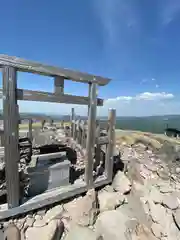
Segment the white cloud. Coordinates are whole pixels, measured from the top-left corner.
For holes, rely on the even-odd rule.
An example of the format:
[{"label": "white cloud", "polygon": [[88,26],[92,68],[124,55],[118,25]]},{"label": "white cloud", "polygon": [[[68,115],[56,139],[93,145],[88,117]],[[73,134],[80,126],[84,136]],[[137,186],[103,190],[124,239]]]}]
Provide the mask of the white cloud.
[{"label": "white cloud", "polygon": [[177,102],[174,95],[172,93],[158,92],[144,92],[133,96],[119,96],[115,98],[108,99],[104,102],[104,106],[98,109],[98,114],[101,115],[107,115],[109,107],[110,108],[115,108],[118,116],[139,116],[156,115],[171,114],[175,114],[179,113],[180,106],[180,102]]},{"label": "white cloud", "polygon": [[174,98],[174,95],[171,93],[160,92],[154,93],[149,92],[146,92],[142,93],[136,96],[135,97],[136,100],[159,100],[166,99],[170,99]]},{"label": "white cloud", "polygon": [[143,92],[145,93],[141,93],[135,96],[119,96],[115,98],[111,98],[106,100],[105,102],[107,103],[112,102],[123,101],[140,100],[151,100],[149,101],[155,100],[170,99],[174,98],[174,95],[172,93],[158,92],[153,93],[149,92]]},{"label": "white cloud", "polygon": [[[118,116],[138,116],[153,115],[174,114],[178,114],[180,110],[180,102],[177,101],[175,97],[172,93],[158,92],[146,92],[131,96],[119,96],[114,98],[110,98],[104,101],[104,107],[98,107],[98,112],[97,110],[98,115],[104,116],[108,114],[109,108],[115,108]],[[83,115],[87,116],[88,107],[86,106],[67,104],[43,103],[39,102],[35,102],[19,101],[20,112],[24,112],[43,113],[60,115],[67,114],[71,114],[71,108],[74,107],[77,115]],[[2,110],[2,101],[0,101],[0,106]]]}]

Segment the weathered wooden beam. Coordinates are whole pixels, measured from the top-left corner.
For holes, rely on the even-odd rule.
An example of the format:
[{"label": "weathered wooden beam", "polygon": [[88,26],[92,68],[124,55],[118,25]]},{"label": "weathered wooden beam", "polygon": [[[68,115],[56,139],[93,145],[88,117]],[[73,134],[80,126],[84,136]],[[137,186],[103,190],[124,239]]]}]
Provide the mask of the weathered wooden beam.
[{"label": "weathered wooden beam", "polygon": [[28,138],[32,141],[33,140],[32,129],[33,120],[31,119],[29,119],[28,124]]},{"label": "weathered wooden beam", "polygon": [[54,93],[57,94],[64,94],[64,77],[56,76],[54,79]]},{"label": "weathered wooden beam", "polygon": [[[88,96],[90,100],[91,94],[91,83],[89,83],[88,88]],[[90,102],[89,100],[88,107],[88,117],[89,115],[90,106]]]},{"label": "weathered wooden beam", "polygon": [[75,126],[74,120],[75,122],[75,110],[73,107],[71,110],[71,136],[73,139],[74,134]]},{"label": "weathered wooden beam", "polygon": [[[53,93],[36,91],[20,89],[17,89],[17,92],[18,100],[35,101],[45,102],[64,103],[71,104],[88,105],[89,103],[89,99],[88,97],[76,96],[65,94],[61,95],[57,95]],[[97,105],[99,106],[103,106],[103,99],[97,99]],[[0,98],[2,95],[2,89],[0,89]]]},{"label": "weathered wooden beam", "polygon": [[89,82],[95,83],[101,86],[107,85],[110,81],[110,79],[97,76],[90,74],[80,72],[62,68],[50,66],[32,61],[27,60],[13,56],[9,56],[2,54],[0,54],[0,67],[5,66],[11,66],[16,68],[17,70],[27,72],[33,73],[37,73],[42,75],[53,76],[51,77],[58,76],[64,77],[64,79],[69,79],[73,81],[85,83],[91,83]]},{"label": "weathered wooden beam", "polygon": [[89,187],[90,189],[93,185],[93,166],[94,148],[95,144],[96,126],[96,118],[97,100],[96,89],[96,85],[94,82],[91,86],[90,102],[90,106],[88,120],[88,129],[86,146],[86,150],[85,167],[85,177],[86,183]]},{"label": "weathered wooden beam", "polygon": [[[85,182],[81,182],[83,183],[78,183],[53,189],[46,192],[38,195],[28,200],[28,201],[21,205],[17,207],[8,210],[4,204],[0,210],[0,220],[26,213],[46,206],[51,204],[56,203],[61,201],[86,192],[89,188],[90,187],[86,186]],[[110,183],[109,180],[104,177],[97,179],[94,183],[94,187],[97,188],[101,186],[103,186]]]},{"label": "weathered wooden beam", "polygon": [[113,156],[115,144],[115,132],[116,114],[116,110],[114,109],[110,109],[109,114],[109,122],[108,135],[109,143],[107,147],[105,163],[105,174],[108,180],[110,181],[112,180],[113,172]]},{"label": "weathered wooden beam", "polygon": [[19,118],[17,100],[16,94],[17,80],[16,69],[10,66],[10,67],[5,66],[3,69],[3,107],[4,121],[5,155],[5,169],[6,175],[7,197],[8,207],[13,208],[19,206],[20,195],[19,182],[18,164],[19,158],[19,152],[18,147],[19,139],[18,132],[19,128],[18,124]]}]

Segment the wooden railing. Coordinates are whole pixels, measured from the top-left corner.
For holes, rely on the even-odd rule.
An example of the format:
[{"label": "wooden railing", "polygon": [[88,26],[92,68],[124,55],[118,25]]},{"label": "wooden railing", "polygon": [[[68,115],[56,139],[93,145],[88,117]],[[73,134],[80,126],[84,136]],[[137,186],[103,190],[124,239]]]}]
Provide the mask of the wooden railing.
[{"label": "wooden railing", "polygon": [[[0,219],[5,218],[45,206],[86,191],[91,188],[103,185],[112,181],[113,148],[114,144],[115,124],[115,110],[110,110],[107,136],[102,138],[97,135],[96,114],[97,106],[102,106],[104,100],[97,98],[97,85],[103,86],[109,83],[110,79],[70,70],[51,66],[22,59],[16,57],[12,57],[4,55],[0,55],[0,68],[2,68],[3,82],[3,87],[0,91],[0,94],[3,100],[4,137],[5,171],[6,175],[7,201],[8,209],[0,208]],[[75,122],[75,117],[74,110],[72,111],[71,124],[71,137],[85,148],[85,182],[81,184],[72,185],[65,188],[54,189],[54,191],[48,192],[29,200],[22,204],[23,199],[20,193],[20,188],[18,164],[20,158],[18,145],[19,143],[19,111],[18,100],[47,102],[66,103],[88,105],[88,113],[87,130],[85,124]],[[28,72],[53,77],[54,81],[54,93],[35,91],[17,88],[17,71]],[[105,167],[105,174],[104,178],[96,182],[93,181],[93,159],[96,144],[98,147],[102,144],[107,144]],[[82,83],[85,83],[89,85],[89,96],[85,97],[69,95],[64,93],[64,80],[69,80]],[[30,117],[29,122],[29,137],[32,138],[32,120]]]}]

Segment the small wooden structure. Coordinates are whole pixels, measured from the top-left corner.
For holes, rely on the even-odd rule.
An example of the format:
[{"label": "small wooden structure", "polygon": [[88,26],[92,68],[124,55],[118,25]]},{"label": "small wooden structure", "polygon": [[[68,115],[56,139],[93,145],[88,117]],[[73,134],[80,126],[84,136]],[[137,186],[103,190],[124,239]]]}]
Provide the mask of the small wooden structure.
[{"label": "small wooden structure", "polygon": [[[109,115],[109,120],[108,135],[105,139],[96,138],[96,112],[97,106],[102,106],[104,100],[97,98],[97,85],[103,86],[109,83],[110,79],[79,72],[28,61],[20,58],[3,55],[0,55],[0,68],[2,68],[3,78],[3,89],[2,89],[4,129],[5,165],[7,193],[7,206],[6,204],[0,207],[0,219],[7,218],[19,214],[30,211],[75,195],[84,192],[93,187],[97,187],[103,185],[112,181],[113,160],[113,152],[115,128],[115,110],[110,110]],[[83,137],[86,137],[86,145],[83,146],[86,148],[85,159],[86,163],[85,174],[85,182],[66,186],[46,192],[24,202],[20,195],[19,176],[18,170],[19,152],[18,148],[19,134],[19,114],[17,100],[48,102],[65,103],[88,105],[88,116],[87,131]],[[28,72],[54,77],[54,93],[26,90],[17,88],[17,71]],[[95,144],[102,144],[102,142],[107,144],[105,175],[100,179],[94,182],[93,181],[93,156]],[[89,86],[89,96],[85,97],[69,95],[64,93],[64,80],[71,80],[76,82],[87,83]],[[75,139],[76,130],[74,119],[74,110],[72,110],[72,116],[71,133],[73,138]],[[30,132],[32,132],[32,121],[30,118],[29,123]],[[82,141],[79,136],[78,141]]]}]

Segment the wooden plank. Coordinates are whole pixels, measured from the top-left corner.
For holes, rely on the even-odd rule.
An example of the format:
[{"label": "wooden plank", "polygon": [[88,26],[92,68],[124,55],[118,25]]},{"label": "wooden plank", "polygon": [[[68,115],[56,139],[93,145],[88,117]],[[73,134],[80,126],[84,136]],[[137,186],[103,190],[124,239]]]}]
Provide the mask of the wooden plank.
[{"label": "wooden plank", "polygon": [[116,111],[115,109],[111,109],[109,112],[109,122],[108,135],[109,143],[107,147],[105,163],[105,174],[110,181],[112,180],[113,172],[113,159],[115,143],[115,131],[116,115]]},{"label": "wooden plank", "polygon": [[19,138],[18,133],[19,127],[18,123],[19,119],[18,108],[16,94],[17,80],[16,69],[12,67],[3,67],[3,103],[4,125],[5,147],[5,163],[6,179],[7,193],[8,191],[7,197],[8,207],[11,208],[18,207],[20,198],[19,183],[18,163],[19,159],[19,152],[18,148]]},{"label": "wooden plank", "polygon": [[96,121],[96,150],[95,155],[96,159],[95,164],[96,162],[96,167],[100,165],[101,155],[101,148],[100,143],[99,145],[97,140],[99,139],[100,134],[100,130],[99,121]]},{"label": "wooden plank", "polygon": [[[88,96],[90,100],[91,94],[91,83],[89,83],[88,88]],[[90,106],[90,102],[89,100],[88,107],[88,115],[89,117]]]},{"label": "wooden plank", "polygon": [[[36,196],[19,206],[11,209],[7,209],[7,205],[5,203],[4,205],[0,205],[0,220],[2,220],[22,214],[45,207],[45,206],[53,204],[72,197],[86,192],[88,190],[88,186],[83,182],[81,183],[77,183],[75,184],[57,188]],[[101,186],[103,186],[110,183],[108,179],[107,180],[105,176],[102,176],[94,182],[94,187],[97,188]]]},{"label": "wooden plank", "polygon": [[[89,101],[89,99],[88,97],[76,96],[66,94],[60,95],[56,95],[53,93],[36,91],[20,89],[17,90],[18,100],[34,101],[47,102],[61,103],[74,104],[84,105],[88,105]],[[103,106],[103,101],[102,99],[98,99],[97,102],[98,106]],[[2,89],[1,91],[1,97],[2,95]]]},{"label": "wooden plank", "polygon": [[93,164],[94,148],[95,144],[96,126],[96,114],[97,104],[96,85],[94,82],[91,86],[90,102],[90,106],[88,120],[88,129],[86,146],[86,150],[85,167],[85,177],[86,183],[89,187],[90,189],[93,185]]},{"label": "wooden plank", "polygon": [[73,107],[71,110],[71,137],[73,138],[74,137],[75,125],[74,120],[75,122],[75,110]]},{"label": "wooden plank", "polygon": [[77,71],[47,65],[32,61],[27,60],[13,56],[3,55],[5,54],[0,54],[0,67],[3,66],[11,66],[16,68],[17,70],[22,71],[33,73],[37,73],[42,75],[53,76],[51,77],[58,76],[64,77],[64,79],[69,79],[73,81],[85,83],[91,83],[89,82],[95,83],[101,86],[107,85],[110,81],[110,79],[97,76],[90,74],[84,73]]},{"label": "wooden plank", "polygon": [[33,120],[31,119],[29,119],[28,124],[28,136],[31,141],[33,140],[32,129]]},{"label": "wooden plank", "polygon": [[54,93],[57,94],[64,94],[64,78],[59,76],[56,76],[54,79]]}]

